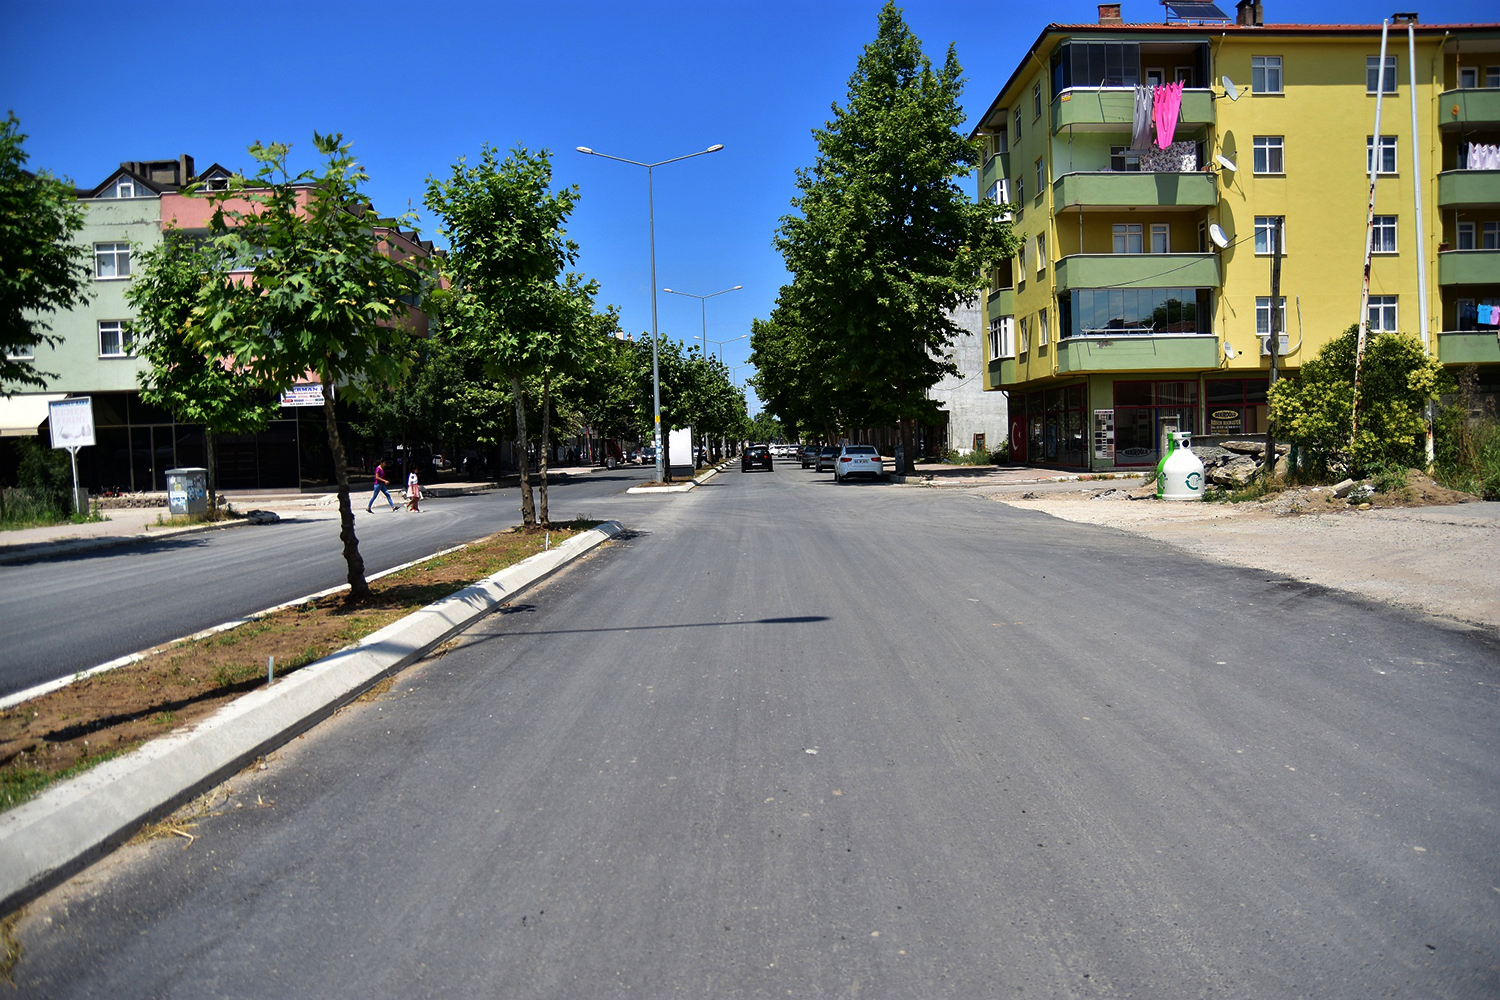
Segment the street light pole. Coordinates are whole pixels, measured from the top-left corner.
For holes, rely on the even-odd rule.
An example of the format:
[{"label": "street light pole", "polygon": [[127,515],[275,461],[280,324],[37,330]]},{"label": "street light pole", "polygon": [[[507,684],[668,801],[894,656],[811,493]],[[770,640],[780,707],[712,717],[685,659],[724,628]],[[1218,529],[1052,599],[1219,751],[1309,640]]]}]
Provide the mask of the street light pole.
[{"label": "street light pole", "polygon": [[720,347],[720,361],[723,362],[723,355],[722,348],[724,344],[742,339],[745,335],[722,342],[709,341],[706,335],[706,303],[707,299],[743,288],[741,284],[706,295],[699,295],[669,288],[662,288],[664,292],[699,299],[701,308],[702,334],[700,339],[704,342],[705,353],[710,344]]},{"label": "street light pole", "polygon": [[575,147],[579,152],[642,167],[648,171],[648,213],[650,236],[650,248],[652,328],[652,362],[655,463],[657,481],[662,483],[666,480],[662,444],[659,370],[656,268],[654,241],[654,196],[653,171],[655,167],[718,151],[724,148],[722,144],[714,144],[706,149],[653,163],[647,163],[602,153],[585,146]]}]

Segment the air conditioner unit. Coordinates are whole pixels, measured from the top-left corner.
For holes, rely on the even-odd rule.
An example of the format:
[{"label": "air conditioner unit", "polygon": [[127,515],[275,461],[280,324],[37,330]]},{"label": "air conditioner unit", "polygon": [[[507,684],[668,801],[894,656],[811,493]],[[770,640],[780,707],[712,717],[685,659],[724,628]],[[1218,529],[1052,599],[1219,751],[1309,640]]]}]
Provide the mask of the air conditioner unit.
[{"label": "air conditioner unit", "polygon": [[[1287,354],[1289,343],[1289,335],[1285,334],[1278,335],[1278,356],[1283,356]],[[1259,336],[1261,351],[1261,356],[1265,357],[1270,355],[1270,335]]]}]

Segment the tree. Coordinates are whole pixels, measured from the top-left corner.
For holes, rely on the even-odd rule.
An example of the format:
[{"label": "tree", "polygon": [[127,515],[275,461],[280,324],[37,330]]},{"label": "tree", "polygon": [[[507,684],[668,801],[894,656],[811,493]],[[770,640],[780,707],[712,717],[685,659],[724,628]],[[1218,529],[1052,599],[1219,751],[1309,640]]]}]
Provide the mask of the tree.
[{"label": "tree", "polygon": [[961,71],[952,45],[941,69],[934,69],[892,1],[880,11],[877,38],[866,47],[849,82],[847,105],[833,108],[833,119],[814,133],[819,151],[814,168],[798,172],[796,214],[784,217],[775,240],[798,287],[803,323],[820,362],[838,375],[846,407],[860,418],[900,424],[907,472],[911,469],[914,423],[935,416],[927,390],[957,370],[943,355],[959,331],[949,312],[979,286],[981,269],[1015,252],[1020,243],[1000,216],[1003,206],[972,200],[957,183],[980,163],[981,145],[962,134]]},{"label": "tree", "polygon": [[1312,461],[1321,471],[1346,470],[1357,475],[1374,474],[1382,469],[1420,467],[1425,464],[1426,404],[1450,389],[1450,381],[1437,357],[1427,354],[1419,340],[1407,334],[1381,333],[1368,340],[1360,373],[1359,429],[1351,451],[1349,445],[1353,420],[1355,355],[1359,328],[1357,323],[1328,343],[1291,378],[1279,380],[1270,393],[1271,418],[1289,439],[1313,455]]},{"label": "tree", "polygon": [[217,507],[217,481],[214,439],[219,434],[254,434],[264,429],[279,410],[275,397],[258,380],[239,370],[231,360],[217,353],[205,353],[196,345],[195,310],[214,289],[228,280],[223,258],[176,229],[168,229],[159,245],[136,253],[137,268],[124,297],[138,311],[135,325],[142,334],[136,341],[136,353],[150,366],[138,375],[143,401],[167,409],[179,423],[201,424],[204,428],[207,481],[211,508]]},{"label": "tree", "polygon": [[22,147],[27,136],[19,132],[19,122],[12,111],[0,128],[0,397],[7,397],[19,387],[45,388],[51,374],[35,370],[30,359],[39,345],[59,342],[42,316],[89,301],[90,264],[88,247],[72,242],[85,223],[85,211],[76,199],[72,186],[44,171],[35,175],[23,168],[29,157]]},{"label": "tree", "polygon": [[460,158],[447,181],[429,178],[425,203],[444,220],[442,231],[450,244],[447,264],[458,300],[454,314],[464,337],[493,362],[497,374],[510,380],[514,402],[524,524],[537,525],[537,515],[526,459],[528,441],[523,380],[546,367],[554,339],[570,328],[573,305],[558,284],[564,272],[577,258],[577,245],[567,239],[563,227],[577,199],[577,187],[551,192],[552,171],[548,152],[531,153],[519,146],[502,162],[496,150],[486,144],[473,168]]},{"label": "tree", "polygon": [[314,146],[325,159],[321,170],[291,175],[287,165],[290,146],[253,144],[249,151],[261,167],[254,178],[234,177],[225,191],[208,194],[213,204],[210,250],[239,273],[214,282],[194,308],[195,347],[207,355],[232,357],[234,364],[270,392],[280,392],[312,373],[321,383],[326,428],[337,479],[343,548],[352,605],[370,597],[350,504],[347,460],[332,401],[335,384],[347,396],[386,391],[401,378],[408,305],[423,295],[424,260],[412,257],[401,260],[398,248],[383,245],[360,187],[369,178],[339,134],[314,134]]}]

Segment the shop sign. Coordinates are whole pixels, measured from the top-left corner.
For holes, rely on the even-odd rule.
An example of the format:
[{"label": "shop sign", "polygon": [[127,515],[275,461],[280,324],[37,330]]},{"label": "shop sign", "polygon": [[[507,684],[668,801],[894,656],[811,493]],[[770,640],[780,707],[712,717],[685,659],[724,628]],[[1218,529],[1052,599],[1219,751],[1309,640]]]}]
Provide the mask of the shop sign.
[{"label": "shop sign", "polygon": [[1242,413],[1240,409],[1226,408],[1212,411],[1209,415],[1209,423],[1208,434],[1213,435],[1236,434],[1243,434],[1243,424]]},{"label": "shop sign", "polygon": [[1113,462],[1115,454],[1114,409],[1095,409],[1094,414],[1094,424],[1093,431],[1095,460]]},{"label": "shop sign", "polygon": [[293,385],[282,393],[280,406],[287,407],[323,406],[322,385],[319,383]]}]

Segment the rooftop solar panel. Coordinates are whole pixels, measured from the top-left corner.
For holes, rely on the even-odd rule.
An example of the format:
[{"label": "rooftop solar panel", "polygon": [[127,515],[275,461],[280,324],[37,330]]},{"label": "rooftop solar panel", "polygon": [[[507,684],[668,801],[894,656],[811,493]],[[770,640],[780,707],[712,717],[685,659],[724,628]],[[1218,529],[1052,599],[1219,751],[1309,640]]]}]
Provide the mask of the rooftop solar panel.
[{"label": "rooftop solar panel", "polygon": [[1230,20],[1229,16],[1224,13],[1216,4],[1205,0],[1168,0],[1164,4],[1170,16],[1190,20]]}]

